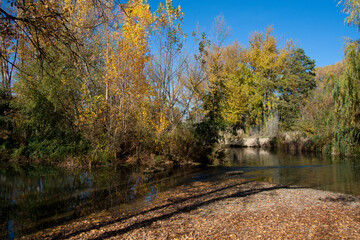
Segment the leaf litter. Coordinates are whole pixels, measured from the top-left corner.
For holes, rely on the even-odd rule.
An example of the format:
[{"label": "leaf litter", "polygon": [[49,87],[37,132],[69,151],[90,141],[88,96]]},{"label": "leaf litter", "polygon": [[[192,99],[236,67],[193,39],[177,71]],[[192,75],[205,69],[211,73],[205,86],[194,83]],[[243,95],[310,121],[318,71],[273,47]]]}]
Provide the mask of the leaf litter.
[{"label": "leaf litter", "polygon": [[359,198],[353,196],[305,188],[284,186],[267,183],[235,179],[221,182],[196,182],[161,193],[154,201],[147,205],[140,206],[138,211],[106,210],[60,226],[23,237],[25,239],[360,239],[360,203]]}]

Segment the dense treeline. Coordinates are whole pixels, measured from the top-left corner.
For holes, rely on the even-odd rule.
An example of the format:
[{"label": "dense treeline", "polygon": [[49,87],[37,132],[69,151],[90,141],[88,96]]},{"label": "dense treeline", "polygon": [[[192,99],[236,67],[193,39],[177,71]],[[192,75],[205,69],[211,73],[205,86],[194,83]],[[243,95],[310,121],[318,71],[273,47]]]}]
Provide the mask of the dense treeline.
[{"label": "dense treeline", "polygon": [[[47,160],[53,162],[74,162],[82,164],[104,163],[119,160],[154,162],[169,160],[176,162],[191,160],[206,163],[215,155],[214,146],[225,132],[236,133],[240,128],[247,134],[257,133],[275,137],[279,132],[296,131],[310,139],[311,147],[344,154],[356,152],[360,138],[358,123],[358,80],[360,71],[357,66],[359,54],[357,40],[348,43],[345,54],[345,64],[339,63],[332,69],[319,69],[315,78],[315,62],[290,40],[281,45],[275,37],[270,26],[265,33],[255,32],[250,38],[247,48],[236,42],[224,45],[229,30],[222,16],[216,18],[214,23],[215,39],[208,39],[206,33],[195,32],[191,35],[198,46],[195,52],[185,51],[184,46],[189,37],[182,30],[183,14],[180,7],[174,7],[171,0],[159,5],[156,11],[152,11],[148,3],[142,0],[129,0],[125,3],[116,3],[110,0],[44,1],[29,0],[25,1],[12,0],[1,5],[0,31],[1,49],[0,150],[2,159],[16,159]],[[351,1],[344,1],[344,10],[350,13],[349,23],[358,24],[357,5]]]},{"label": "dense treeline", "polygon": [[[349,155],[357,155],[360,153],[359,96],[360,83],[359,52],[360,47],[359,40],[348,40],[345,46],[344,57],[344,61],[327,67],[317,69],[317,87],[312,94],[308,103],[303,110],[301,122],[302,126],[300,129],[310,137],[310,141],[308,142],[309,148],[323,151],[334,154]],[[338,2],[344,6],[342,11],[349,15],[346,20],[349,25],[360,29],[360,17],[359,13],[360,7],[357,1],[351,0],[345,0]]]}]

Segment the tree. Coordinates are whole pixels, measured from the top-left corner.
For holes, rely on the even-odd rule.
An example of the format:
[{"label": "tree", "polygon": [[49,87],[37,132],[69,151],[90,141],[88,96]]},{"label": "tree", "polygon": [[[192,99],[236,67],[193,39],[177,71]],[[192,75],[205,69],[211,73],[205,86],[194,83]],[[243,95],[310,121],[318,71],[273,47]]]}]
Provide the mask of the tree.
[{"label": "tree", "polygon": [[358,0],[342,0],[337,3],[343,5],[343,10],[341,11],[349,15],[345,21],[348,25],[352,25],[359,29],[360,31],[360,4]]},{"label": "tree", "polygon": [[155,23],[154,36],[152,39],[153,48],[152,49],[152,60],[150,63],[149,69],[151,76],[151,82],[153,92],[154,90],[153,103],[157,109],[159,116],[164,115],[168,120],[173,131],[181,121],[186,112],[186,103],[183,94],[185,90],[185,77],[183,73],[185,69],[186,65],[185,57],[182,51],[186,36],[182,30],[183,14],[179,5],[177,8],[173,7],[172,0],[167,0],[165,4],[160,3],[159,7],[155,13]]},{"label": "tree", "polygon": [[335,84],[344,72],[344,64],[340,62],[333,65],[322,67],[316,67],[316,88],[310,91],[308,100],[300,106],[300,116],[296,121],[292,129],[299,131],[310,139],[311,144],[308,144],[308,150],[315,151],[324,151],[327,153],[332,153],[332,147],[334,138],[335,110],[335,103],[333,95]]},{"label": "tree", "polygon": [[103,75],[98,78],[95,84],[88,85],[85,81],[82,88],[83,94],[82,104],[78,108],[80,114],[77,123],[84,132],[84,134],[92,143],[95,156],[106,154],[111,158],[115,158],[117,154],[126,155],[133,153],[140,146],[138,146],[143,137],[141,135],[142,129],[147,126],[150,119],[149,99],[150,85],[145,73],[145,68],[150,60],[149,40],[153,21],[153,15],[150,11],[150,6],[144,1],[129,0],[126,4],[116,11],[117,13],[107,27],[101,36],[102,40],[100,42],[104,44],[99,50],[98,54],[102,56],[103,67],[102,71]]},{"label": "tree", "polygon": [[[76,48],[81,47],[83,43],[77,36],[77,32],[83,28],[93,29],[100,25],[107,20],[108,16],[105,14],[107,9],[113,7],[106,0],[102,1],[98,0],[94,1],[90,0],[74,1],[69,0],[63,1],[53,1],[49,0],[41,1],[28,0],[26,1],[13,0],[2,2],[0,8],[1,23],[0,31],[0,35],[5,36],[10,36],[16,40],[22,40],[27,44],[32,46],[42,58],[47,58],[46,50],[46,46],[50,45],[55,49],[61,51],[62,47],[66,47],[77,56]],[[89,9],[92,9],[91,14],[96,16],[96,21],[88,21],[76,26],[70,18],[75,17],[80,19],[84,19],[88,17]]]},{"label": "tree", "polygon": [[[335,115],[334,138],[333,150],[335,153],[348,154],[358,153],[359,151],[358,147],[360,143],[360,116],[359,112],[360,106],[359,102],[360,76],[360,68],[359,64],[360,58],[360,40],[350,40],[346,45],[344,56],[345,60],[345,71],[342,77],[336,82],[334,91],[335,109]],[[344,12],[350,15],[346,18],[347,23],[356,27],[360,30],[360,16],[359,11],[360,9],[359,2],[354,0],[346,0],[338,2],[343,5],[343,12]]]},{"label": "tree", "polygon": [[225,101],[223,102],[223,106],[222,115],[225,121],[226,121],[233,125],[236,125],[244,123],[249,114],[248,107],[249,98],[251,94],[251,90],[247,88],[249,80],[252,76],[251,72],[247,69],[247,67],[240,63],[241,46],[236,42],[224,48],[222,52],[222,57],[224,65],[224,72]]},{"label": "tree", "polygon": [[256,90],[256,96],[254,96],[252,105],[250,122],[260,125],[265,123],[267,119],[273,112],[275,110],[277,99],[275,92],[282,75],[284,69],[289,47],[281,49],[278,48],[276,39],[273,35],[273,27],[268,27],[265,34],[256,32],[252,36],[249,41],[250,47],[244,50],[242,62],[244,65],[248,66],[254,77],[254,82]]},{"label": "tree", "polygon": [[[74,64],[69,60],[67,55],[57,56],[57,61],[52,63],[51,65],[46,63],[40,64],[41,60],[34,60],[21,67],[25,73],[17,73],[17,81],[14,88],[17,94],[12,103],[18,111],[15,116],[16,123],[18,131],[18,137],[22,146],[23,155],[32,159],[43,159],[62,160],[66,157],[77,156],[84,154],[79,148],[82,140],[79,129],[75,126],[76,111],[76,107],[80,99],[80,82],[77,81],[78,75]],[[53,58],[58,54],[55,50],[49,56]],[[51,50],[47,49],[49,55]]]},{"label": "tree", "polygon": [[295,121],[300,117],[300,109],[308,100],[309,95],[310,91],[316,87],[315,72],[315,61],[311,60],[307,55],[306,57],[304,50],[300,48],[296,49],[291,49],[285,62],[286,66],[285,66],[283,75],[279,81],[278,89],[277,87],[276,91],[279,97],[278,110],[284,129],[288,129],[294,126]]},{"label": "tree", "polygon": [[360,108],[359,99],[360,91],[359,93],[360,85],[360,68],[359,64],[360,60],[360,41],[350,41],[346,47],[345,52],[345,58],[346,66],[344,75],[336,82],[334,91],[335,109],[335,128],[334,151],[341,154],[351,154],[358,150],[357,148],[360,143]]}]

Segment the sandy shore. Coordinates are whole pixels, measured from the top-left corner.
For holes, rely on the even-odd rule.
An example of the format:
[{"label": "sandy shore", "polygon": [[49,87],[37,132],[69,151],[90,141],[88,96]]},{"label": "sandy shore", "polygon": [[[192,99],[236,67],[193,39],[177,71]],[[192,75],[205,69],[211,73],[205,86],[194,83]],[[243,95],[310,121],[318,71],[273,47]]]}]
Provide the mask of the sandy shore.
[{"label": "sandy shore", "polygon": [[258,182],[248,182],[244,180],[231,180],[224,182],[196,182],[190,185],[180,187],[160,194],[154,202],[141,208],[136,212],[126,213],[122,211],[104,211],[87,217],[77,221],[50,229],[23,238],[26,239],[360,239],[360,200],[353,196],[303,188],[282,186]]}]

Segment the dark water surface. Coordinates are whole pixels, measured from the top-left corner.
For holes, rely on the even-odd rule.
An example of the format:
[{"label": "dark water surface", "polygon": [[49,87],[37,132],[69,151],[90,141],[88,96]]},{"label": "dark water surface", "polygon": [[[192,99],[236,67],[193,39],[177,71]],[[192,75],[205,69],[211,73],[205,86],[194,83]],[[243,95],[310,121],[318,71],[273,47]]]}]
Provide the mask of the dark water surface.
[{"label": "dark water surface", "polygon": [[[219,180],[230,178],[245,178],[276,183],[301,186],[352,194],[360,196],[360,159],[342,159],[330,156],[304,156],[275,153],[257,149],[228,149],[227,154],[227,159],[222,167],[196,168],[183,167],[152,174],[144,174],[142,168],[108,167],[97,168],[90,170],[66,171],[59,168],[40,166],[0,166],[0,238],[11,239],[66,222],[104,209],[115,208],[126,211],[130,207],[136,208],[140,204],[146,204],[156,198],[158,193],[174,187],[196,181]],[[245,175],[226,177],[225,172],[239,170],[244,171]]]}]

